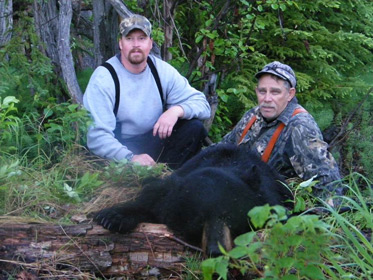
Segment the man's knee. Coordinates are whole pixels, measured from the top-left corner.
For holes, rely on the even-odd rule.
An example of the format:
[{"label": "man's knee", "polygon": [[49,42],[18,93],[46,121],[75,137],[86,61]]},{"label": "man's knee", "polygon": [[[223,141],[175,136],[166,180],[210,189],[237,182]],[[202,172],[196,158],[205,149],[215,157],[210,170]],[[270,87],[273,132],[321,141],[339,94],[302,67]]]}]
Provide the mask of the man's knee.
[{"label": "man's knee", "polygon": [[207,138],[207,132],[203,124],[200,120],[196,119],[193,119],[189,120],[179,120],[176,126],[175,127],[175,132],[182,134],[188,137],[193,136],[197,138],[202,141],[206,136]]}]

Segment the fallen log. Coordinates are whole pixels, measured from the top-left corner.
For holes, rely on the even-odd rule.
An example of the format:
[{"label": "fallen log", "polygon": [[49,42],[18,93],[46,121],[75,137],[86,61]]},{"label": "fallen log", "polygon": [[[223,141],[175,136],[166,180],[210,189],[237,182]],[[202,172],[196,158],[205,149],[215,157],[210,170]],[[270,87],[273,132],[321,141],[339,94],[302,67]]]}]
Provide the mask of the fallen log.
[{"label": "fallen log", "polygon": [[146,277],[150,274],[167,275],[167,279],[172,275],[177,275],[181,273],[186,257],[192,254],[187,245],[178,240],[164,225],[142,223],[132,233],[126,234],[112,233],[95,224],[89,223],[74,225],[38,224],[22,223],[2,223],[0,227],[0,271],[10,271],[16,267],[25,269],[39,276],[46,273],[50,275],[52,272],[65,273],[83,273],[105,278],[122,276],[131,277],[125,279],[137,279],[136,275]]}]

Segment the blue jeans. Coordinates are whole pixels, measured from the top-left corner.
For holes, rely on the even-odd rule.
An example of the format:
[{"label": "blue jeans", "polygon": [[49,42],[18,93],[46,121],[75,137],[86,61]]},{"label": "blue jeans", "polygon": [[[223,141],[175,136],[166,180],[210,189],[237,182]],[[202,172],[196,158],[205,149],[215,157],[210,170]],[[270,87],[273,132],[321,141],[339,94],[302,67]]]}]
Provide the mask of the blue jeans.
[{"label": "blue jeans", "polygon": [[119,141],[135,154],[148,154],[157,162],[167,163],[170,168],[175,169],[179,168],[182,164],[200,151],[202,147],[204,139],[207,137],[207,133],[201,121],[196,119],[190,120],[179,120],[174,127],[171,136],[165,139],[160,139],[159,136],[153,136],[152,131],[150,131],[144,134],[127,139],[125,139]]}]

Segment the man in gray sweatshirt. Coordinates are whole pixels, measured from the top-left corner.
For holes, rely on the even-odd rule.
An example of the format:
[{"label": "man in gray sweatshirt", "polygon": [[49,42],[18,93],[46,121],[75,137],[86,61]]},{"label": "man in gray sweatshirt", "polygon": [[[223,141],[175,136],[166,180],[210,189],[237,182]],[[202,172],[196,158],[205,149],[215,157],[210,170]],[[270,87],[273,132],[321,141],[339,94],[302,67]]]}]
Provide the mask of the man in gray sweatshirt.
[{"label": "man in gray sweatshirt", "polygon": [[[157,162],[167,162],[171,168],[175,168],[200,151],[203,139],[208,135],[201,121],[210,117],[210,107],[204,94],[190,86],[187,80],[179,74],[177,70],[167,63],[150,54],[153,42],[151,36],[151,24],[144,16],[134,15],[120,22],[120,29],[121,37],[119,41],[120,53],[111,58],[107,61],[113,68],[119,80],[119,96],[116,96],[117,85],[108,69],[101,66],[96,69],[91,77],[84,95],[84,106],[90,113],[94,122],[87,133],[87,142],[89,150],[99,156],[118,161],[125,159],[144,165],[153,165]],[[157,85],[156,76],[148,64],[154,65],[159,78],[159,85]]]}]

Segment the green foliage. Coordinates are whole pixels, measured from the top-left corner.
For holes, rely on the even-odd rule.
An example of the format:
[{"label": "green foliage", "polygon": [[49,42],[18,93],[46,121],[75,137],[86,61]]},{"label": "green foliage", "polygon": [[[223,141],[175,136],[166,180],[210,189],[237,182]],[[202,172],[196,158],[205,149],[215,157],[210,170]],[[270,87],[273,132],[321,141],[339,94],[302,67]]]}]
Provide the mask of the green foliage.
[{"label": "green foliage", "polygon": [[55,106],[49,106],[44,109],[43,114],[43,118],[39,125],[43,125],[45,135],[42,136],[45,143],[51,146],[56,146],[57,142],[63,149],[67,150],[75,143],[85,143],[83,139],[85,139],[87,128],[91,121],[86,111],[77,104],[61,103]]},{"label": "green foliage", "polygon": [[344,215],[339,213],[328,205],[324,203],[325,207],[332,213],[332,220],[335,225],[336,238],[339,246],[335,246],[335,254],[339,254],[338,262],[348,264],[348,268],[344,268],[346,275],[354,279],[371,279],[373,276],[373,259],[372,255],[373,249],[373,244],[371,238],[373,227],[373,215],[372,200],[373,196],[372,181],[358,173],[352,173],[344,179],[349,192],[344,196],[339,197],[344,205],[348,205],[354,212]]},{"label": "green foliage", "polygon": [[[70,150],[76,145],[80,145],[85,143],[86,134],[87,128],[91,121],[86,111],[80,108],[78,104],[64,103],[57,104],[52,100],[44,103],[45,108],[41,114],[37,112],[26,114],[22,117],[13,116],[11,120],[2,122],[1,126],[7,126],[2,133],[1,142],[4,148],[0,152],[1,153],[17,154],[20,156],[26,156],[30,159],[35,160],[48,158],[48,162],[59,155],[58,151],[62,150],[66,152]],[[8,120],[11,117],[8,111],[7,116]],[[14,105],[11,105],[11,109],[15,111]],[[9,100],[8,96],[5,100]]]},{"label": "green foliage", "polygon": [[266,230],[261,235],[266,237],[263,241],[259,239],[259,235],[253,231],[240,236],[234,240],[235,248],[228,252],[224,252],[224,255],[215,259],[210,259],[202,263],[202,267],[205,279],[212,279],[213,272],[217,272],[222,279],[227,279],[228,267],[235,268],[239,270],[241,274],[255,274],[260,275],[262,279],[326,279],[322,271],[331,271],[324,266],[323,258],[329,258],[331,254],[331,250],[328,245],[331,237],[329,226],[314,215],[308,215],[291,217],[284,223],[286,210],[279,206],[271,207],[267,205],[260,207],[255,207],[248,214],[251,219],[253,226],[263,227],[266,223]]},{"label": "green foliage", "polygon": [[132,187],[134,191],[139,188],[146,177],[153,176],[160,176],[166,172],[164,165],[160,164],[150,168],[121,162],[117,164],[113,162],[96,163],[84,154],[77,153],[78,147],[70,151],[58,150],[58,163],[50,164],[50,158],[44,154],[40,155],[39,160],[29,160],[25,157],[0,155],[0,215],[10,214],[47,220],[58,219],[65,224],[73,214],[85,213],[85,203],[96,197],[101,188],[119,186],[117,188]]},{"label": "green foliage", "polygon": [[15,95],[20,102],[18,109],[20,115],[26,112],[32,112],[39,109],[40,104],[38,102],[52,96],[56,98],[61,95],[61,86],[58,88],[58,79],[53,71],[53,67],[49,58],[42,53],[42,47],[35,30],[32,18],[21,14],[19,20],[14,24],[13,35],[9,43],[0,49],[0,84],[4,84],[0,90],[0,96]]},{"label": "green foliage", "polygon": [[[360,79],[359,74],[372,71],[371,65],[373,61],[371,53],[373,48],[373,5],[371,1],[248,1],[242,0],[231,3],[230,7],[224,10],[225,1],[202,1],[191,4],[187,2],[179,7],[175,19],[183,40],[187,57],[183,60],[186,64],[193,61],[194,49],[203,49],[200,67],[192,70],[194,74],[191,79],[204,77],[206,72],[216,72],[220,74],[219,95],[223,110],[219,112],[212,130],[212,138],[218,139],[229,130],[232,124],[221,116],[234,114],[230,120],[234,123],[237,114],[242,115],[245,109],[252,107],[256,102],[253,89],[256,83],[254,75],[265,63],[276,59],[289,64],[294,68],[298,78],[298,98],[312,112],[324,112],[316,117],[323,129],[331,124],[333,118],[338,112],[338,103],[344,100],[348,103],[354,95],[358,95],[357,89],[367,89],[368,84]],[[238,100],[242,105],[237,113],[237,103],[225,103],[229,98]],[[175,59],[179,59],[183,54],[179,52]],[[355,11],[347,14],[346,11]]]},{"label": "green foliage", "polygon": [[[250,1],[242,0],[229,3],[225,1],[201,1],[191,4],[187,1],[179,5],[175,17],[176,23],[184,51],[174,46],[174,64],[184,74],[191,73],[189,79],[202,89],[207,73],[215,72],[219,74],[219,83],[217,91],[219,99],[219,105],[209,137],[217,142],[232,128],[247,109],[254,107],[257,103],[254,89],[256,85],[255,73],[265,64],[274,60],[279,60],[292,66],[298,77],[297,98],[315,118],[322,130],[332,126],[340,126],[372,84],[373,46],[373,1],[305,1]],[[367,120],[360,123],[353,121],[348,141],[344,143],[350,148],[336,151],[346,171],[372,170],[371,160],[366,152],[371,149],[369,133],[371,125]],[[357,167],[351,165],[356,158],[356,153],[360,154]],[[199,50],[203,51],[200,58],[195,57]],[[198,58],[198,68],[192,63]],[[175,42],[175,46],[179,45],[179,41]]]},{"label": "green foliage", "polygon": [[[220,104],[209,136],[217,142],[232,127],[246,110],[256,105],[254,74],[265,64],[273,60],[279,60],[292,66],[298,78],[297,97],[314,116],[322,129],[332,125],[341,126],[372,85],[373,45],[373,1],[361,0],[309,1],[305,0],[229,1],[177,1],[174,22],[178,32],[174,32],[173,58],[172,63],[198,88],[202,88],[209,73],[219,73],[218,93]],[[65,89],[58,77],[50,60],[43,52],[44,48],[35,31],[32,16],[16,10],[12,40],[0,50],[0,213],[27,216],[68,220],[68,216],[94,196],[97,188],[108,186],[140,186],[147,176],[161,176],[167,172],[163,164],[152,168],[129,164],[125,162],[94,165],[83,152],[86,130],[90,120],[86,112],[76,105],[66,101],[64,94]],[[250,211],[252,227],[266,227],[261,231],[244,234],[235,240],[236,248],[218,258],[205,260],[202,267],[205,278],[210,279],[215,272],[224,280],[232,269],[251,278],[274,279],[372,279],[372,243],[367,237],[372,231],[372,210],[366,202],[371,201],[373,160],[369,153],[373,149],[372,100],[371,93],[359,111],[347,124],[347,132],[338,149],[344,172],[359,171],[366,177],[352,173],[344,182],[349,189],[348,194],[340,199],[357,211],[340,215],[328,205],[323,206],[333,214],[325,217],[307,215],[289,218],[286,222],[284,208],[266,206]],[[313,207],[316,200],[310,193],[315,182],[311,180],[292,186],[295,196],[295,212]],[[138,1],[132,0],[125,3],[133,12],[143,12],[151,19],[163,9],[160,1],[145,1],[152,9],[137,7]],[[154,22],[153,38],[160,45],[164,42],[163,21]],[[84,91],[92,69],[78,72],[80,86]],[[187,278],[198,279],[198,273],[194,273],[196,260],[191,260]],[[75,52],[80,42],[72,40],[72,47]],[[31,1],[21,5],[24,9]]]},{"label": "green foliage", "polygon": [[77,178],[77,180],[73,182],[75,186],[71,187],[68,183],[64,182],[63,185],[63,192],[61,187],[60,192],[61,196],[67,200],[71,199],[77,202],[81,202],[91,197],[94,192],[94,190],[103,184],[103,181],[99,180],[99,174],[97,173],[92,174],[86,171],[81,177]]},{"label": "green foliage", "polygon": [[16,160],[12,161],[8,160],[8,161],[1,159],[0,164],[1,162],[0,169],[0,209],[4,209],[5,207],[6,202],[6,198],[8,191],[8,186],[3,183],[10,181],[13,176],[17,176],[21,174],[19,161]]},{"label": "green foliage", "polygon": [[[77,105],[66,102],[61,102],[63,89],[57,77],[53,71],[53,66],[49,58],[42,53],[43,47],[35,31],[33,18],[24,13],[19,13],[12,32],[13,36],[10,42],[0,49],[0,99],[8,102],[14,96],[10,107],[6,108],[3,102],[0,113],[3,119],[0,124],[2,149],[0,153],[8,153],[13,155],[26,156],[31,160],[45,159],[44,154],[50,160],[56,156],[56,150],[61,149],[69,150],[73,145],[84,144],[86,131],[89,120],[87,113]],[[13,104],[17,102],[17,107]]]},{"label": "green foliage", "polygon": [[88,84],[90,78],[93,72],[93,69],[89,68],[81,71],[78,71],[77,74],[78,83],[82,92],[84,92]]},{"label": "green foliage", "polygon": [[183,272],[182,279],[185,280],[197,280],[201,279],[200,264],[202,260],[202,256],[200,254],[196,254],[190,257],[189,256],[185,258],[185,268]]},{"label": "green foliage", "polygon": [[[3,152],[7,152],[11,151],[15,148],[12,144],[13,138],[12,139],[13,134],[12,132],[18,128],[20,120],[15,114],[17,110],[14,104],[20,102],[13,96],[4,97],[4,101],[0,96],[0,144],[3,148]],[[6,145],[7,142],[10,145]]]},{"label": "green foliage", "polygon": [[326,129],[332,125],[334,120],[335,115],[333,110],[330,104],[326,104],[321,107],[322,106],[316,106],[316,108],[315,109],[314,104],[310,103],[309,104],[305,104],[305,106],[315,119],[319,126],[321,130],[322,131]]},{"label": "green foliage", "polygon": [[290,189],[293,190],[294,202],[294,207],[293,212],[298,213],[300,213],[304,211],[313,207],[315,203],[316,202],[314,196],[313,198],[312,193],[313,188],[318,182],[319,181],[315,180],[316,175],[309,179],[298,184],[294,183],[290,183],[289,186]]},{"label": "green foliage", "polygon": [[[367,236],[371,235],[373,227],[372,210],[371,206],[373,191],[370,186],[372,182],[356,172],[345,178],[344,184],[348,189],[348,193],[344,196],[335,198],[341,201],[343,206],[349,206],[353,211],[341,214],[335,209],[320,200],[324,209],[329,211],[330,216],[302,215],[287,217],[285,208],[278,206],[271,207],[267,205],[253,208],[248,214],[253,228],[265,228],[261,230],[249,232],[238,237],[234,241],[235,247],[227,253],[221,246],[222,256],[202,261],[202,268],[204,279],[211,279],[215,274],[219,275],[219,279],[226,279],[231,271],[236,271],[250,279],[362,279],[368,279],[372,278],[373,259],[371,254],[373,247]],[[298,201],[303,201],[311,191],[316,182],[311,179],[293,187],[296,198],[296,212],[305,210],[301,203],[297,205]]]},{"label": "green foliage", "polygon": [[357,114],[352,117],[347,125],[347,134],[344,140],[346,144],[343,148],[343,151],[345,155],[345,168],[350,172],[354,171],[361,173],[365,171],[365,175],[371,180],[373,179],[373,159],[370,155],[371,151],[373,148],[373,107],[372,88],[366,99],[356,97],[356,101],[352,104],[342,104],[343,110],[348,114],[355,110],[358,102],[364,102]]},{"label": "green foliage", "polygon": [[104,169],[104,173],[103,175],[113,183],[117,183],[121,185],[135,185],[140,186],[143,180],[148,177],[157,177],[162,175],[166,170],[165,164],[158,164],[154,166],[142,166],[138,164],[130,164],[127,160],[123,160],[119,162],[110,162]]}]

